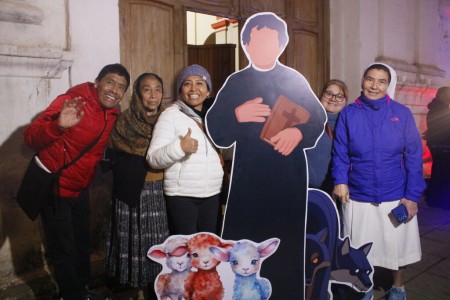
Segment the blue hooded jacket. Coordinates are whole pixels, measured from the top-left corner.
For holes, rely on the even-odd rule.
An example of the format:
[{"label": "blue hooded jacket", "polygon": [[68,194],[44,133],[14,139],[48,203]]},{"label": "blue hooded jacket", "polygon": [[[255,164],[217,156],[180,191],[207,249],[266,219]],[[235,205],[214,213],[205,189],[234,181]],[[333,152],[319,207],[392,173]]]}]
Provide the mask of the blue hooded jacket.
[{"label": "blue hooded jacket", "polygon": [[347,184],[349,188],[350,199],[360,201],[378,203],[399,200],[403,198],[417,202],[420,198],[426,186],[423,176],[422,157],[422,142],[411,111],[406,107],[391,99],[388,95],[376,101],[367,99],[362,95],[353,103],[343,109],[336,125],[332,156],[333,162],[332,174],[335,184]]}]

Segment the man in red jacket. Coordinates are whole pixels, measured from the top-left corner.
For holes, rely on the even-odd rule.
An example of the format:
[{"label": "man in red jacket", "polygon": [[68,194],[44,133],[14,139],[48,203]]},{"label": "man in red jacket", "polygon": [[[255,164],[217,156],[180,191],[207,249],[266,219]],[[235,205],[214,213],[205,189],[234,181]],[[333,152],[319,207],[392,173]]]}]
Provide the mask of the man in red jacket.
[{"label": "man in red jacket", "polygon": [[88,188],[94,177],[97,165],[101,159],[111,130],[120,111],[117,106],[124,96],[130,82],[130,76],[127,70],[121,64],[112,64],[104,67],[97,76],[94,83],[88,82],[70,88],[66,93],[59,96],[36,119],[25,131],[25,143],[39,154],[36,158],[38,165],[48,172],[56,172],[63,166],[68,164],[83,152],[88,149],[76,162],[62,171],[59,180],[58,198],[49,200],[42,210],[41,215],[49,256],[54,269],[54,274],[61,296],[66,300],[94,299],[86,287],[90,277],[90,236],[89,223],[90,217]]}]

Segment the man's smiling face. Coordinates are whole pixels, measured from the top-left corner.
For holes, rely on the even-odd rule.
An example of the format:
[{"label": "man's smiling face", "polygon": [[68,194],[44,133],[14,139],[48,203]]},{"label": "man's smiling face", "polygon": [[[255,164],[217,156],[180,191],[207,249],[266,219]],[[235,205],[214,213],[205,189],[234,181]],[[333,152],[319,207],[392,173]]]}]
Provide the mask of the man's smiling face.
[{"label": "man's smiling face", "polygon": [[96,80],[94,85],[98,93],[99,100],[103,107],[108,108],[112,108],[119,104],[123,98],[125,94],[127,87],[127,81],[124,77],[114,73],[109,73],[100,80]]}]

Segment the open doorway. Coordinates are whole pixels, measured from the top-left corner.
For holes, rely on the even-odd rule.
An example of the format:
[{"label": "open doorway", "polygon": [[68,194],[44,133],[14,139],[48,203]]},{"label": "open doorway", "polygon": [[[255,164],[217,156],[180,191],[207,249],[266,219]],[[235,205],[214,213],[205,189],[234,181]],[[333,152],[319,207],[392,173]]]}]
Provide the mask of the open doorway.
[{"label": "open doorway", "polygon": [[239,27],[238,20],[229,18],[221,17],[188,11],[187,14],[187,33],[188,55],[188,65],[197,64],[204,66],[210,72],[213,89],[212,95],[216,95],[227,78],[231,74],[238,70],[239,40]]},{"label": "open doorway", "polygon": [[[197,64],[204,66],[209,72],[211,76],[213,97],[217,94],[229,75],[239,70],[239,25],[236,19],[225,18],[187,11],[187,31],[188,65]],[[224,180],[221,195],[222,213],[219,219],[219,227],[221,227],[222,219],[224,214],[230,181],[234,148],[221,149],[221,152],[224,164]]]}]

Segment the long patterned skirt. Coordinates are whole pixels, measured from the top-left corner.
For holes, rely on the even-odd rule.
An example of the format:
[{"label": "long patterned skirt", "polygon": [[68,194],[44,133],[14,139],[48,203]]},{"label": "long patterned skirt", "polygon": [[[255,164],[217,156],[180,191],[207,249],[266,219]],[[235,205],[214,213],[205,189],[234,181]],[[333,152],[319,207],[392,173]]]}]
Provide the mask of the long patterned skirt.
[{"label": "long patterned skirt", "polygon": [[141,194],[140,203],[135,207],[130,207],[125,203],[116,199],[112,200],[111,215],[107,240],[106,261],[106,269],[113,276],[117,277],[121,284],[128,284],[132,287],[146,287],[149,283],[153,282],[163,267],[147,257],[147,252],[151,246],[158,244],[162,244],[169,235],[167,222],[166,207],[163,192],[163,181],[153,181],[151,182],[145,182]]}]

